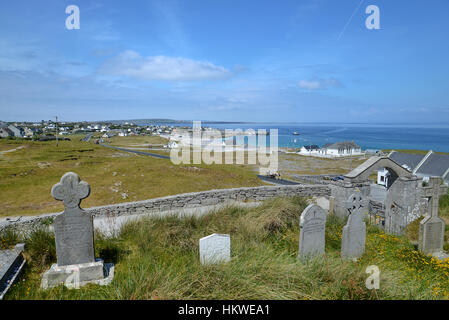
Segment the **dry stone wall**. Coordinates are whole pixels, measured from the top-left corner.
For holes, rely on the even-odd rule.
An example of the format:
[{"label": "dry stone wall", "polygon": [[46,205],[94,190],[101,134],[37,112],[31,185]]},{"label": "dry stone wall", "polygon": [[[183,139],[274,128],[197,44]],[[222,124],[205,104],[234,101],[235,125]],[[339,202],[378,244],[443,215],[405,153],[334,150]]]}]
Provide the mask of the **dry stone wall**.
[{"label": "dry stone wall", "polygon": [[[200,192],[182,194],[146,200],[110,205],[89,208],[85,210],[92,214],[94,218],[113,217],[169,211],[180,209],[197,208],[216,205],[235,201],[242,202],[259,201],[282,196],[290,197],[297,196],[306,197],[315,196],[319,197],[321,196],[330,197],[330,188],[326,185],[286,185],[284,186],[267,186],[212,190]],[[46,224],[51,223],[54,218],[61,213],[47,214],[31,217],[12,218],[9,220],[4,220],[0,222],[0,230],[11,226],[22,227],[30,227],[34,225]]]}]

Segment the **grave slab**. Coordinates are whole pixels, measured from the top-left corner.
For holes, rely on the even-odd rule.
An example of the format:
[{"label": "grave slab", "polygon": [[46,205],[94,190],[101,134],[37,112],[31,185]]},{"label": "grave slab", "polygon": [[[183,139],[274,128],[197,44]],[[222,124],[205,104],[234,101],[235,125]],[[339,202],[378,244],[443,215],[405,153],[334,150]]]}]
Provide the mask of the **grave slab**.
[{"label": "grave slab", "polygon": [[0,300],[1,300],[17,278],[24,266],[25,260],[22,254],[24,250],[24,244],[17,244],[14,249],[8,250],[1,250],[0,253]]}]

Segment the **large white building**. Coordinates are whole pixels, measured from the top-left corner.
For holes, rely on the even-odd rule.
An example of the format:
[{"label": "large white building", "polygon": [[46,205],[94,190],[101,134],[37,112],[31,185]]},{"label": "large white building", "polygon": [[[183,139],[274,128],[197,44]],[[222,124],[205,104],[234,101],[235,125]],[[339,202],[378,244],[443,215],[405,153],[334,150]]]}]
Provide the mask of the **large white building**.
[{"label": "large white building", "polygon": [[327,144],[320,148],[316,145],[304,146],[300,149],[299,154],[304,155],[316,156],[321,157],[337,157],[358,155],[362,155],[361,147],[353,142],[349,142],[345,141],[346,142],[338,142],[330,144]]}]

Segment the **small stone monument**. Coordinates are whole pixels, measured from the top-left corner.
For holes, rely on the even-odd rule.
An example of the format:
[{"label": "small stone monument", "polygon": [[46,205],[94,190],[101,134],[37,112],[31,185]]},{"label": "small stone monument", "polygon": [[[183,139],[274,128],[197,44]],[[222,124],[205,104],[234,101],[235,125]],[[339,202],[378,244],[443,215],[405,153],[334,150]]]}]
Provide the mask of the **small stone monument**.
[{"label": "small stone monument", "polygon": [[330,214],[334,214],[335,208],[335,197],[331,196],[329,198],[329,209],[328,213]]},{"label": "small stone monument", "polygon": [[77,288],[88,283],[94,283],[102,285],[108,284],[113,279],[113,268],[112,264],[104,264],[101,259],[95,260],[93,219],[92,215],[79,207],[81,200],[88,197],[90,193],[90,188],[88,184],[80,179],[76,173],[68,172],[62,176],[61,181],[53,186],[51,193],[53,197],[57,200],[63,201],[65,208],[64,212],[55,218],[54,226],[57,258],[57,264],[53,264],[50,269],[44,273],[42,280],[41,287],[46,289],[63,284],[67,287],[72,288]]},{"label": "small stone monument", "polygon": [[214,234],[204,237],[199,240],[199,244],[200,260],[201,264],[211,264],[223,262],[226,262],[230,260],[230,235],[226,234]]},{"label": "small stone monument", "polygon": [[0,300],[2,300],[6,293],[15,281],[23,268],[25,260],[22,254],[25,248],[25,244],[17,244],[13,249],[5,250],[0,250]]},{"label": "small stone monument", "polygon": [[439,196],[447,193],[447,186],[443,185],[440,185],[440,178],[436,177],[430,178],[429,187],[423,188],[424,193],[423,195],[430,198],[429,202],[430,214],[425,217],[420,223],[419,230],[419,250],[425,254],[430,254],[440,259],[448,258],[449,256],[443,250],[444,240],[445,224],[444,220],[440,217],[438,212],[439,208]]},{"label": "small stone monument", "polygon": [[346,208],[348,209],[349,213],[347,224],[344,226],[342,235],[341,254],[342,258],[351,259],[357,259],[365,252],[366,230],[365,222],[363,222],[363,210],[366,206],[366,200],[362,198],[362,194],[358,191],[357,191],[349,197],[346,203]]},{"label": "small stone monument", "polygon": [[300,219],[300,230],[299,251],[298,258],[302,259],[324,254],[325,252],[325,234],[326,214],[323,208],[311,203],[302,213]]}]

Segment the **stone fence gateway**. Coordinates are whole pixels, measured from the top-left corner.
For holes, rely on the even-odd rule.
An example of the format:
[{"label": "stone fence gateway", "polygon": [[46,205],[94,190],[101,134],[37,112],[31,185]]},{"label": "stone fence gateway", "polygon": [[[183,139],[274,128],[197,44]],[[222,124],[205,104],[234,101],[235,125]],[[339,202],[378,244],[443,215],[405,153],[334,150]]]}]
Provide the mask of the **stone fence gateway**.
[{"label": "stone fence gateway", "polygon": [[[219,189],[200,192],[180,194],[176,195],[140,201],[123,203],[89,208],[85,210],[92,214],[95,220],[106,219],[111,217],[115,219],[128,216],[135,216],[156,213],[168,212],[172,211],[174,212],[189,209],[193,210],[220,205],[236,203],[260,201],[280,196],[291,197],[295,196],[308,197],[330,197],[330,190],[329,186],[323,185],[284,185],[282,186],[272,186],[250,187],[227,189]],[[25,228],[44,224],[61,213],[54,213],[52,214],[43,214],[38,216],[24,217],[13,217],[8,220],[4,219],[0,220],[0,230],[10,227]],[[94,188],[91,192],[95,192]]]}]

